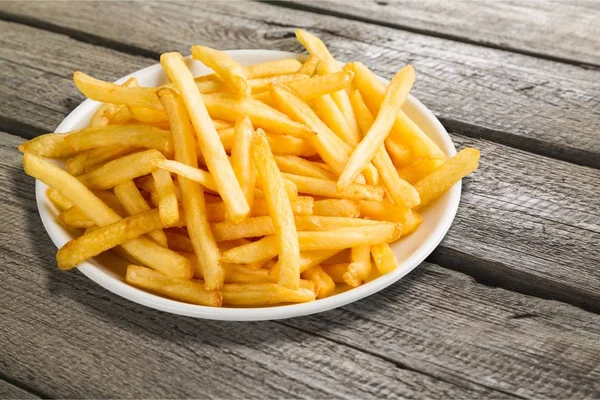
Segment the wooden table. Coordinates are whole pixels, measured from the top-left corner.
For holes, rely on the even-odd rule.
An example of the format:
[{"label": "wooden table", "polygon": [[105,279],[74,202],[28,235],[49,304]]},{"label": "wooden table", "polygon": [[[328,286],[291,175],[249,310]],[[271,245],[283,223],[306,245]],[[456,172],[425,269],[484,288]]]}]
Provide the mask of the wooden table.
[{"label": "wooden table", "polygon": [[[0,397],[76,397],[359,398],[385,397],[482,398],[600,398],[600,47],[600,1],[527,2],[415,2],[371,2],[216,3],[0,2],[0,200],[2,212],[0,263]],[[435,112],[458,147],[473,146],[482,150],[480,169],[465,181],[459,212],[446,238],[428,259],[408,277],[380,293],[346,307],[310,317],[259,323],[227,323],[190,319],[148,309],[110,294],[77,272],[58,272],[54,259],[55,250],[42,225],[35,206],[34,181],[22,172],[18,143],[53,129],[83,98],[70,80],[75,69],[110,81],[156,62],[162,51],[189,52],[190,44],[201,43],[223,49],[257,48],[302,51],[293,34],[294,27],[306,28],[322,37],[339,60],[361,60],[386,78],[407,62],[415,66],[419,78],[413,93]]]}]

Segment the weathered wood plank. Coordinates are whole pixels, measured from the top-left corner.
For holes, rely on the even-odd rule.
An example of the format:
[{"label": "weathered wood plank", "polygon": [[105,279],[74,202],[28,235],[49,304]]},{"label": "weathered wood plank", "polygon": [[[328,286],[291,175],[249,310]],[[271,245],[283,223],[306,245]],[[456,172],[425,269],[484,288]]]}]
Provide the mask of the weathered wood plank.
[{"label": "weathered wood plank", "polygon": [[39,399],[40,397],[21,388],[16,386],[11,383],[0,378],[0,399]]},{"label": "weathered wood plank", "polygon": [[328,0],[291,0],[277,3],[289,7],[297,7],[316,12],[324,12],[333,15],[410,31],[503,49],[569,63],[579,63],[600,66],[600,23],[600,9],[596,1],[517,1],[513,0],[497,1],[483,1],[455,0],[451,2],[435,0],[421,1],[402,0],[380,1],[374,0],[350,1]]},{"label": "weathered wood plank", "polygon": [[[600,167],[600,138],[597,134],[600,118],[600,71],[587,69],[527,56],[359,22],[351,21],[259,3],[204,3],[196,5],[188,2],[144,3],[143,7],[130,3],[117,2],[105,3],[35,3],[5,2],[0,5],[0,16],[69,34],[80,39],[120,48],[138,54],[158,56],[160,52],[176,50],[187,53],[191,43],[200,42],[221,48],[260,48],[302,51],[292,35],[295,26],[309,29],[321,36],[340,60],[358,60],[366,63],[383,76],[388,77],[404,63],[411,63],[417,68],[418,80],[414,93],[439,116],[449,129],[459,129],[470,136],[486,138],[530,151],[585,165]],[[106,21],[111,21],[111,29],[106,29]],[[83,63],[80,58],[72,62]]]},{"label": "weathered wood plank", "polygon": [[[596,266],[600,257],[593,249],[599,238],[600,214],[597,189],[600,185],[600,172],[529,154],[490,142],[454,135],[459,147],[469,145],[482,148],[483,153],[481,170],[471,179],[453,229],[433,256],[434,261],[460,269],[481,279],[493,280],[496,284],[546,296],[554,297],[595,310],[600,308],[600,283]],[[132,56],[83,43],[62,36],[15,24],[6,23],[14,32],[13,50],[2,53],[21,61],[20,73],[10,76],[15,83],[8,86],[15,89],[23,85],[20,93],[46,93],[41,99],[38,94],[23,106],[25,111],[17,109],[12,96],[0,96],[0,103],[28,124],[43,126],[44,120],[29,119],[34,114],[26,105],[36,107],[35,98],[41,103],[55,102],[60,108],[44,110],[44,118],[61,119],[76,102],[79,96],[70,80],[70,69],[80,66],[83,70],[109,79],[112,69],[116,71],[112,79],[125,74],[129,70],[140,68],[153,62],[146,58]],[[61,59],[49,57],[48,52],[61,52],[67,47],[76,58]],[[47,71],[34,80],[24,79],[38,64]],[[20,51],[18,45],[31,47],[31,51]],[[42,55],[50,60],[44,63]],[[38,47],[26,43],[38,43]]]},{"label": "weathered wood plank", "polygon": [[33,196],[33,181],[20,171],[20,158],[14,148],[22,139],[0,133],[0,203],[5,214],[4,223],[0,227],[0,262],[6,267],[0,271],[0,340],[4,345],[0,357],[0,372],[16,380],[22,380],[53,397],[198,397],[255,398],[292,397],[378,398],[537,397],[568,398],[599,397],[600,317],[568,305],[483,286],[462,274],[425,263],[407,278],[382,293],[346,307],[316,316],[275,323],[224,323],[196,320],[162,313],[138,306],[108,293],[77,272],[58,272],[53,259],[55,251],[38,217]]}]

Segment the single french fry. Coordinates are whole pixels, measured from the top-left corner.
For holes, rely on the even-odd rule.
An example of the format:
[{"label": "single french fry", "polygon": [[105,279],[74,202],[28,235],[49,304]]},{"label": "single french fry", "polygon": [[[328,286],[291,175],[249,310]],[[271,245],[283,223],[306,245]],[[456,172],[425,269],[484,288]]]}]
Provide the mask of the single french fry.
[{"label": "single french fry", "polygon": [[[77,207],[82,210],[97,226],[104,226],[119,221],[121,217],[75,178],[56,166],[35,155],[26,153],[23,158],[23,164],[26,174],[36,178],[59,191]],[[127,253],[140,262],[167,275],[184,278],[190,278],[193,272],[189,261],[170,250],[161,246],[149,239],[141,237],[122,244],[121,246]]]},{"label": "single french fry", "polygon": [[280,75],[269,77],[249,80],[248,83],[251,87],[252,93],[259,93],[263,92],[268,91],[268,88],[271,83],[286,83],[294,81],[302,80],[310,78],[310,75],[304,74],[295,73],[293,74]]},{"label": "single french fry", "polygon": [[325,298],[330,296],[335,290],[336,285],[332,278],[327,274],[321,266],[318,265],[306,271],[301,274],[301,278],[314,282],[317,288],[317,299]]},{"label": "single french fry", "polygon": [[381,274],[384,274],[390,272],[395,269],[398,265],[398,261],[395,255],[388,244],[385,243],[377,245],[371,247],[371,253],[373,257],[376,267]]},{"label": "single french fry", "polygon": [[[113,191],[116,196],[129,215],[134,215],[151,210],[146,200],[145,200],[132,180],[129,180],[114,187]],[[161,228],[147,233],[151,238],[163,247],[168,247],[167,237]]]},{"label": "single french fry", "polygon": [[317,66],[320,60],[317,56],[311,55],[302,65],[302,67],[298,69],[297,74],[307,74],[307,75],[311,76],[315,73],[316,69]]},{"label": "single french fry", "polygon": [[162,159],[155,162],[155,165],[159,168],[169,172],[201,184],[204,187],[214,192],[218,192],[218,188],[216,183],[209,172],[201,169],[192,167],[183,163],[171,160]]},{"label": "single french fry", "polygon": [[50,133],[48,134],[44,134],[25,142],[18,146],[18,150],[24,153],[29,153],[43,157],[54,158],[60,158],[72,156],[79,151],[67,145],[66,140],[69,134],[60,134]]},{"label": "single french fry", "polygon": [[272,76],[289,74],[298,72],[302,65],[297,59],[291,58],[265,62],[243,67],[244,73],[247,79],[255,79],[268,77]]},{"label": "single french fry", "polygon": [[[272,152],[277,155],[292,155],[306,157],[315,156],[316,152],[309,142],[305,139],[300,138],[288,135],[267,133],[267,139]],[[234,128],[226,129],[218,131],[222,143],[226,151],[231,151],[233,146],[234,138]]]},{"label": "single french fry", "polygon": [[158,210],[151,210],[125,218],[87,233],[66,243],[57,253],[56,257],[59,269],[64,270],[71,269],[86,260],[123,243],[141,236],[154,230],[163,228],[163,224],[159,215]]},{"label": "single french fry", "polygon": [[129,265],[126,272],[125,281],[133,286],[165,296],[175,300],[193,304],[218,307],[222,305],[222,294],[218,291],[212,291],[206,290],[203,284],[199,282],[181,279],[171,278],[153,270],[135,265]]},{"label": "single french fry", "polygon": [[[340,263],[336,264],[322,264],[321,267],[331,278],[335,283],[346,283],[342,276],[347,273],[349,264],[347,263]],[[369,255],[370,258],[370,252]]]},{"label": "single french fry", "polygon": [[87,174],[81,175],[78,178],[82,183],[92,190],[104,190],[109,189],[119,184],[137,177],[147,175],[156,169],[154,162],[160,159],[164,159],[164,156],[157,150],[152,149],[142,152],[134,153],[111,161]]},{"label": "single french fry", "polygon": [[458,181],[472,172],[477,169],[480,155],[479,150],[472,148],[465,148],[459,152],[427,176],[415,183],[415,187],[421,197],[421,201],[420,208],[425,206],[441,195]]},{"label": "single french fry", "polygon": [[255,283],[253,284],[225,284],[221,290],[223,297],[223,304],[227,305],[244,306],[264,306],[282,303],[299,303],[311,301],[315,300],[315,294],[311,289],[300,288],[293,290],[274,283]]},{"label": "single french fry", "polygon": [[268,144],[267,138],[263,131],[259,129],[254,136],[251,149],[252,157],[258,173],[258,177],[268,205],[278,244],[278,251],[281,268],[278,284],[293,290],[299,289],[299,261],[300,253],[296,228],[290,201],[285,189],[283,179]]},{"label": "single french fry", "polygon": [[91,77],[82,72],[78,71],[74,73],[73,80],[78,88],[87,98],[104,103],[121,104],[129,106],[135,106],[148,107],[158,109],[162,109],[161,105],[156,96],[154,88],[144,87],[129,87],[99,80]]},{"label": "single french fry", "polygon": [[314,250],[341,249],[362,246],[372,246],[377,244],[393,242],[399,238],[401,234],[401,225],[397,224],[381,224],[353,227],[348,227],[335,229],[324,231],[304,231],[298,232],[300,247],[301,251]]},{"label": "single french fry", "polygon": [[[439,158],[446,159],[445,153],[423,132],[421,128],[402,111],[397,114],[390,136],[394,141],[398,141],[409,146],[415,159],[422,158]],[[355,75],[353,83],[362,95],[365,102],[371,111],[372,114],[376,114],[384,97],[385,91],[385,86],[374,73],[361,63],[356,62],[347,64],[344,68],[353,71]]]},{"label": "single french fry", "polygon": [[371,248],[368,246],[359,246],[351,249],[350,258],[351,263],[347,267],[347,272],[342,276],[345,283],[352,287],[356,287],[362,284],[370,274],[372,269],[371,258]]},{"label": "single french fry", "polygon": [[[168,131],[149,126],[139,125],[111,125],[106,127],[88,128],[73,132],[65,137],[65,145],[77,152],[96,148],[116,145],[154,149],[161,151],[164,155],[171,155],[173,150],[171,138],[171,133]],[[46,155],[50,158],[56,156]]]},{"label": "single french fry", "polygon": [[292,174],[317,178],[322,179],[335,180],[336,176],[332,173],[324,170],[324,169],[312,162],[297,156],[289,155],[275,155],[274,157],[281,172],[291,173]]},{"label": "single french fry", "polygon": [[375,186],[360,184],[352,184],[343,190],[338,192],[336,181],[308,177],[285,173],[281,173],[283,177],[295,183],[298,189],[298,192],[318,196],[356,200],[372,200],[379,201],[383,199],[383,188]]},{"label": "single french fry", "polygon": [[[253,237],[260,237],[268,235],[274,235],[276,231],[275,226],[270,216],[257,217],[249,218],[239,224],[235,224],[228,222],[221,222],[212,224],[212,231],[217,242]],[[315,216],[294,216],[296,228],[301,231],[328,230],[346,227],[356,227],[372,225],[376,225],[381,222],[355,218]]]},{"label": "single french fry", "polygon": [[413,184],[430,174],[443,164],[447,160],[441,159],[431,158],[422,159],[416,160],[412,163],[402,168],[397,169],[399,176],[406,181]]},{"label": "single french fry", "polygon": [[[208,166],[209,171],[215,171],[213,178],[228,209],[228,217],[233,221],[241,221],[249,214],[250,210],[241,188],[236,178],[216,130],[208,113],[201,95],[196,86],[191,73],[185,63],[180,53],[166,53],[161,55],[161,64],[169,77],[175,84],[187,109],[192,123],[195,129],[197,139],[204,158]],[[171,125],[174,120],[170,119]]]},{"label": "single french fry", "polygon": [[277,278],[270,275],[268,269],[253,269],[244,265],[232,264],[227,264],[225,267],[225,283],[277,283]]},{"label": "single french fry", "polygon": [[91,227],[95,225],[93,221],[87,217],[87,215],[77,207],[73,206],[60,212],[58,216],[59,221],[65,226],[71,228],[81,228],[86,229]]},{"label": "single french fry", "polygon": [[73,207],[73,204],[66,198],[57,190],[52,188],[48,188],[46,192],[47,197],[55,206],[61,210],[65,210]]},{"label": "single french fry", "polygon": [[253,139],[254,131],[250,120],[246,117],[237,121],[235,128],[234,139],[231,151],[231,161],[232,167],[235,173],[249,205],[252,208],[256,183],[256,169],[251,154],[251,144]]},{"label": "single french fry", "polygon": [[[395,119],[411,89],[415,78],[414,69],[409,65],[400,70],[392,79],[386,90],[385,95],[376,118],[369,130],[365,135],[363,139],[354,150],[348,161],[348,163],[338,182],[339,187],[343,188],[350,184],[367,165],[373,158],[379,149],[381,149],[394,123]],[[418,194],[415,192],[412,200],[414,204],[418,204]]]},{"label": "single french fry", "polygon": [[160,169],[152,171],[152,173],[159,198],[159,203],[158,207],[161,220],[165,226],[170,226],[176,223],[179,219],[179,211],[177,197],[175,193],[175,188],[170,172]]},{"label": "single french fry", "polygon": [[129,106],[128,109],[132,118],[138,121],[146,123],[157,123],[169,121],[166,114],[163,110],[158,110],[150,108],[143,107],[137,106]]},{"label": "single french fry", "polygon": [[74,176],[78,176],[90,172],[98,166],[106,162],[124,155],[132,151],[133,147],[122,145],[111,145],[113,146],[101,147],[84,151],[69,159],[66,164],[66,168],[69,173]]},{"label": "single french fry", "polygon": [[[211,290],[220,288],[224,281],[224,272],[220,260],[220,252],[213,237],[208,220],[204,195],[200,184],[184,177],[178,176],[177,180],[181,188],[181,199],[187,228],[195,253],[202,264],[206,289]],[[194,131],[185,105],[180,96],[171,89],[160,89],[157,94],[168,115],[173,136],[175,160],[192,168],[197,168],[197,161],[196,144],[194,138]]]},{"label": "single french fry", "polygon": [[229,84],[236,91],[239,96],[250,96],[250,88],[243,70],[241,66],[228,55],[225,53],[205,46],[195,45],[191,47],[192,58],[200,61],[205,65],[214,70],[216,74]]},{"label": "single french fry", "polygon": [[275,236],[266,236],[260,240],[225,251],[222,255],[221,261],[226,263],[243,264],[247,264],[270,260],[277,256],[279,254],[278,241]]},{"label": "single french fry", "polygon": [[315,133],[301,123],[294,121],[284,114],[258,100],[251,98],[239,98],[232,94],[228,93],[215,93],[213,94],[203,95],[202,98],[211,117],[213,118],[226,120],[234,122],[245,116],[249,118],[255,128],[262,128],[267,131],[274,133],[284,134],[297,137],[310,137],[315,136]]},{"label": "single french fry", "polygon": [[313,210],[313,214],[317,216],[345,217],[354,218],[358,218],[360,215],[360,209],[358,204],[356,201],[345,199],[324,199],[320,200],[314,201]]}]

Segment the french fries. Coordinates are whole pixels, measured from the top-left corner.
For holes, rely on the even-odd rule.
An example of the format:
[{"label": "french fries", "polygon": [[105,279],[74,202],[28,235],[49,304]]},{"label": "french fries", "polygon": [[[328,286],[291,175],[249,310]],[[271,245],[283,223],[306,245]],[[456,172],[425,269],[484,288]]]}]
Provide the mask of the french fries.
[{"label": "french fries", "polygon": [[253,160],[258,173],[258,178],[262,186],[273,223],[279,251],[280,269],[279,284],[289,289],[295,290],[299,289],[299,261],[300,253],[296,228],[290,201],[285,189],[283,179],[272,154],[270,150],[266,136],[262,130],[258,130],[253,138],[251,151]]},{"label": "french fries", "polygon": [[[387,86],[362,63],[348,63],[342,68],[319,38],[299,29],[296,37],[311,55],[303,63],[291,58],[244,66],[226,53],[200,45],[191,46],[193,58],[212,68],[215,73],[194,77],[180,53],[164,53],[159,60],[171,82],[158,87],[140,87],[134,77],[120,85],[95,79],[79,71],[74,74],[75,85],[89,98],[101,102],[86,128],[64,134],[46,134],[21,144],[25,172],[50,186],[45,195],[58,209],[58,220],[66,227],[81,230],[56,254],[58,269],[69,270],[109,249],[128,261],[124,281],[142,290],[177,301],[206,306],[259,307],[315,301],[355,288],[395,269],[399,263],[390,244],[416,230],[431,214],[425,207],[478,166],[479,150],[466,148],[450,159],[401,109],[414,82],[414,70],[409,65],[398,72]],[[41,157],[66,159],[66,171]]]},{"label": "french fries", "polygon": [[[181,198],[188,232],[195,252],[202,266],[206,290],[218,289],[224,283],[224,272],[220,260],[220,252],[213,237],[208,220],[204,195],[201,187],[198,183],[184,177],[178,177],[178,181],[181,187],[182,194]],[[194,131],[183,100],[173,91],[169,89],[163,89],[157,92],[160,100],[169,116],[175,151],[175,160],[192,168],[197,168],[197,160],[196,145],[194,137]]]},{"label": "french fries", "polygon": [[249,214],[250,209],[235,175],[206,108],[201,95],[196,86],[191,73],[186,66],[182,56],[178,53],[166,53],[161,56],[161,64],[171,79],[177,87],[189,114],[192,123],[195,129],[200,149],[210,171],[215,171],[215,182],[228,209],[228,216],[233,221],[241,221]]}]

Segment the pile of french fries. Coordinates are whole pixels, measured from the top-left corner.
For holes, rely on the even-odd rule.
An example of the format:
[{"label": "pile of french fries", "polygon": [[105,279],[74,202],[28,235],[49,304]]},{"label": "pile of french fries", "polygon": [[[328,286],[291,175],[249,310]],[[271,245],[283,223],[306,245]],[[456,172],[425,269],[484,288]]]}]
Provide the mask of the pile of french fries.
[{"label": "pile of french fries", "polygon": [[[102,103],[85,129],[62,134],[46,134],[20,145],[25,172],[48,185],[47,197],[61,210],[58,218],[66,227],[84,230],[82,235],[63,246],[57,253],[58,268],[67,270],[111,248],[130,262],[124,279],[131,285],[178,301],[209,306],[263,306],[314,301],[354,287],[395,269],[399,263],[389,244],[414,231],[422,221],[419,211],[476,168],[480,152],[468,147],[449,160],[437,145],[401,109],[416,79],[413,67],[405,66],[385,85],[364,65],[356,61],[341,67],[318,37],[298,29],[295,35],[311,56],[303,63],[291,58],[243,67],[223,52],[197,45],[191,48],[192,56],[215,72],[194,78],[180,53],[164,53],[159,60],[171,83],[158,87],[140,87],[134,77],[119,85],[95,79],[78,71],[73,81],[85,96]],[[66,159],[66,171],[45,159]]]}]

